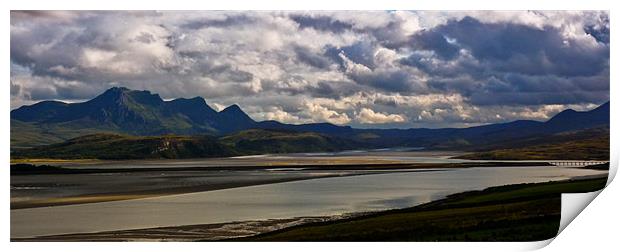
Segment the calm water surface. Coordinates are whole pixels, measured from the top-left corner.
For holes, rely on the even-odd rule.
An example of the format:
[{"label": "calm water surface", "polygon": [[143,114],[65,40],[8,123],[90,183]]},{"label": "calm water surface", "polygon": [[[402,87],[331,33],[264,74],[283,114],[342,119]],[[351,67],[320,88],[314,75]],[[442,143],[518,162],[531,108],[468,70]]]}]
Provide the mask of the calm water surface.
[{"label": "calm water surface", "polygon": [[392,173],[346,177],[326,178],[194,193],[143,199],[51,207],[11,210],[11,237],[15,238],[57,234],[92,232],[155,227],[214,223],[275,218],[334,215],[346,213],[409,207],[431,201],[454,193],[500,185],[561,180],[579,176],[605,174],[607,171],[553,167],[488,167],[437,171]]}]

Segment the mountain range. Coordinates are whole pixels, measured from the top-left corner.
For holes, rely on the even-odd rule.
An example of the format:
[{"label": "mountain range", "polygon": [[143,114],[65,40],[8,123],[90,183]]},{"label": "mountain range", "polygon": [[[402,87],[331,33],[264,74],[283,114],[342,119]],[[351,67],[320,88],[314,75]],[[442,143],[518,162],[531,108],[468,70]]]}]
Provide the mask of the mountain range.
[{"label": "mountain range", "polygon": [[166,101],[159,96],[148,91],[140,91],[115,86],[89,101],[78,103],[67,103],[56,101],[45,101],[11,110],[11,149],[17,149],[63,142],[78,137],[91,134],[116,134],[136,136],[189,135],[206,135],[221,139],[235,135],[238,139],[241,132],[249,130],[263,130],[293,134],[308,132],[314,133],[337,142],[346,140],[349,147],[370,147],[374,148],[397,147],[421,147],[432,149],[485,150],[525,139],[540,138],[564,132],[578,131],[594,128],[609,128],[610,102],[605,103],[593,110],[580,112],[569,109],[561,112],[545,122],[528,120],[523,120],[465,128],[453,128],[431,129],[423,128],[401,129],[361,129],[324,123],[300,124],[287,124],[274,121],[254,121],[238,105],[232,105],[218,112],[213,109],[200,97],[188,99],[182,98]]}]

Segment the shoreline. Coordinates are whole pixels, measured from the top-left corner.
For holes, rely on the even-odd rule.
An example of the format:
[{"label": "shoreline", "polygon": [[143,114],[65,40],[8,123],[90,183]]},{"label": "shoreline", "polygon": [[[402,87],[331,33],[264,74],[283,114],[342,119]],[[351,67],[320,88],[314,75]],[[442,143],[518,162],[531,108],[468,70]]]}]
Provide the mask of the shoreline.
[{"label": "shoreline", "polygon": [[[139,229],[108,231],[101,232],[53,235],[27,238],[11,238],[11,241],[199,241],[222,240],[283,240],[276,238],[280,235],[306,228],[326,226],[380,217],[393,214],[399,214],[428,209],[432,211],[439,211],[447,209],[442,204],[449,203],[455,199],[467,200],[473,198],[504,191],[519,190],[550,185],[570,185],[574,183],[584,183],[595,182],[604,184],[603,178],[607,179],[607,175],[592,175],[571,178],[566,180],[532,183],[506,185],[486,188],[482,190],[468,191],[452,194],[442,198],[418,205],[406,208],[385,210],[374,212],[363,212],[343,214],[334,216],[319,216],[245,221],[221,223],[160,227]],[[509,204],[515,200],[508,200]]]},{"label": "shoreline", "polygon": [[505,242],[546,240],[557,236],[561,214],[561,193],[582,193],[604,189],[608,178],[604,175],[577,176],[569,179],[536,183],[511,184],[452,194],[440,199],[412,207],[382,211],[349,219],[307,224],[278,230],[253,236],[230,239],[232,241],[409,241],[426,242],[449,241],[501,241]]},{"label": "shoreline", "polygon": [[[137,166],[129,168],[75,168],[44,164],[40,165],[25,163],[11,164],[11,175],[14,176],[66,174],[116,173],[142,172],[187,171],[226,170],[249,170],[294,169],[311,171],[320,170],[326,171],[335,170],[378,170],[409,169],[461,168],[482,167],[511,166],[551,166],[550,162],[540,161],[483,161],[477,162],[442,163],[438,162],[431,163],[409,162],[393,162],[371,163],[319,163],[297,164],[271,164],[249,165],[202,166],[170,167],[143,167]],[[32,166],[32,169],[12,168],[18,166]],[[43,166],[44,169],[38,168]]]}]

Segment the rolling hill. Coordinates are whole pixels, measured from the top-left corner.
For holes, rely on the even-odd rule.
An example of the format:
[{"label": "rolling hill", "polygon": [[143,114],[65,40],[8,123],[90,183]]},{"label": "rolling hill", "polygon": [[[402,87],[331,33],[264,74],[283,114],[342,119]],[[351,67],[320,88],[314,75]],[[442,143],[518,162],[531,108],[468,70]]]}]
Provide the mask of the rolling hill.
[{"label": "rolling hill", "polygon": [[15,159],[28,158],[75,159],[134,159],[181,158],[214,157],[231,156],[236,154],[233,150],[219,143],[215,138],[208,136],[162,136],[142,137],[123,135],[98,133],[74,138],[61,143],[20,150],[13,153],[11,157]]},{"label": "rolling hill", "polygon": [[313,132],[301,132],[272,130],[252,129],[219,138],[221,143],[233,149],[245,154],[283,153],[312,152],[339,151],[366,148],[371,147],[367,144],[348,139],[345,139]]},{"label": "rolling hill", "polygon": [[610,156],[610,147],[609,128],[594,128],[560,133],[541,137],[537,137],[515,140],[492,146],[486,146],[485,150],[481,150],[477,152],[457,157],[456,158],[482,160],[609,160]]},{"label": "rolling hill", "polygon": [[161,159],[220,157],[257,154],[328,151],[335,151],[358,148],[364,148],[362,144],[352,141],[310,132],[292,132],[269,130],[247,130],[218,138],[204,135],[188,136],[167,135],[163,136],[134,136],[102,133],[92,134],[71,139],[62,143],[17,150],[11,155],[11,159],[45,158],[54,159]]}]

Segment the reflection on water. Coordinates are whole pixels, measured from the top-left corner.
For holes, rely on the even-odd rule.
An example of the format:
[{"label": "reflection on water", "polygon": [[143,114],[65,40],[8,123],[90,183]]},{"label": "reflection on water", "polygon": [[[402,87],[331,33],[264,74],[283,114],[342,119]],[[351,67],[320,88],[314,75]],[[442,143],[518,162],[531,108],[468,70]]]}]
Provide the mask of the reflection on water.
[{"label": "reflection on water", "polygon": [[334,215],[353,212],[370,211],[407,207],[427,202],[453,193],[499,185],[567,179],[572,177],[607,173],[603,171],[550,167],[490,167],[436,171],[392,173],[347,177],[337,177],[272,184],[143,199],[52,207],[11,210],[11,238],[68,233],[74,233],[196,224],[216,223],[247,220],[309,216]]}]

